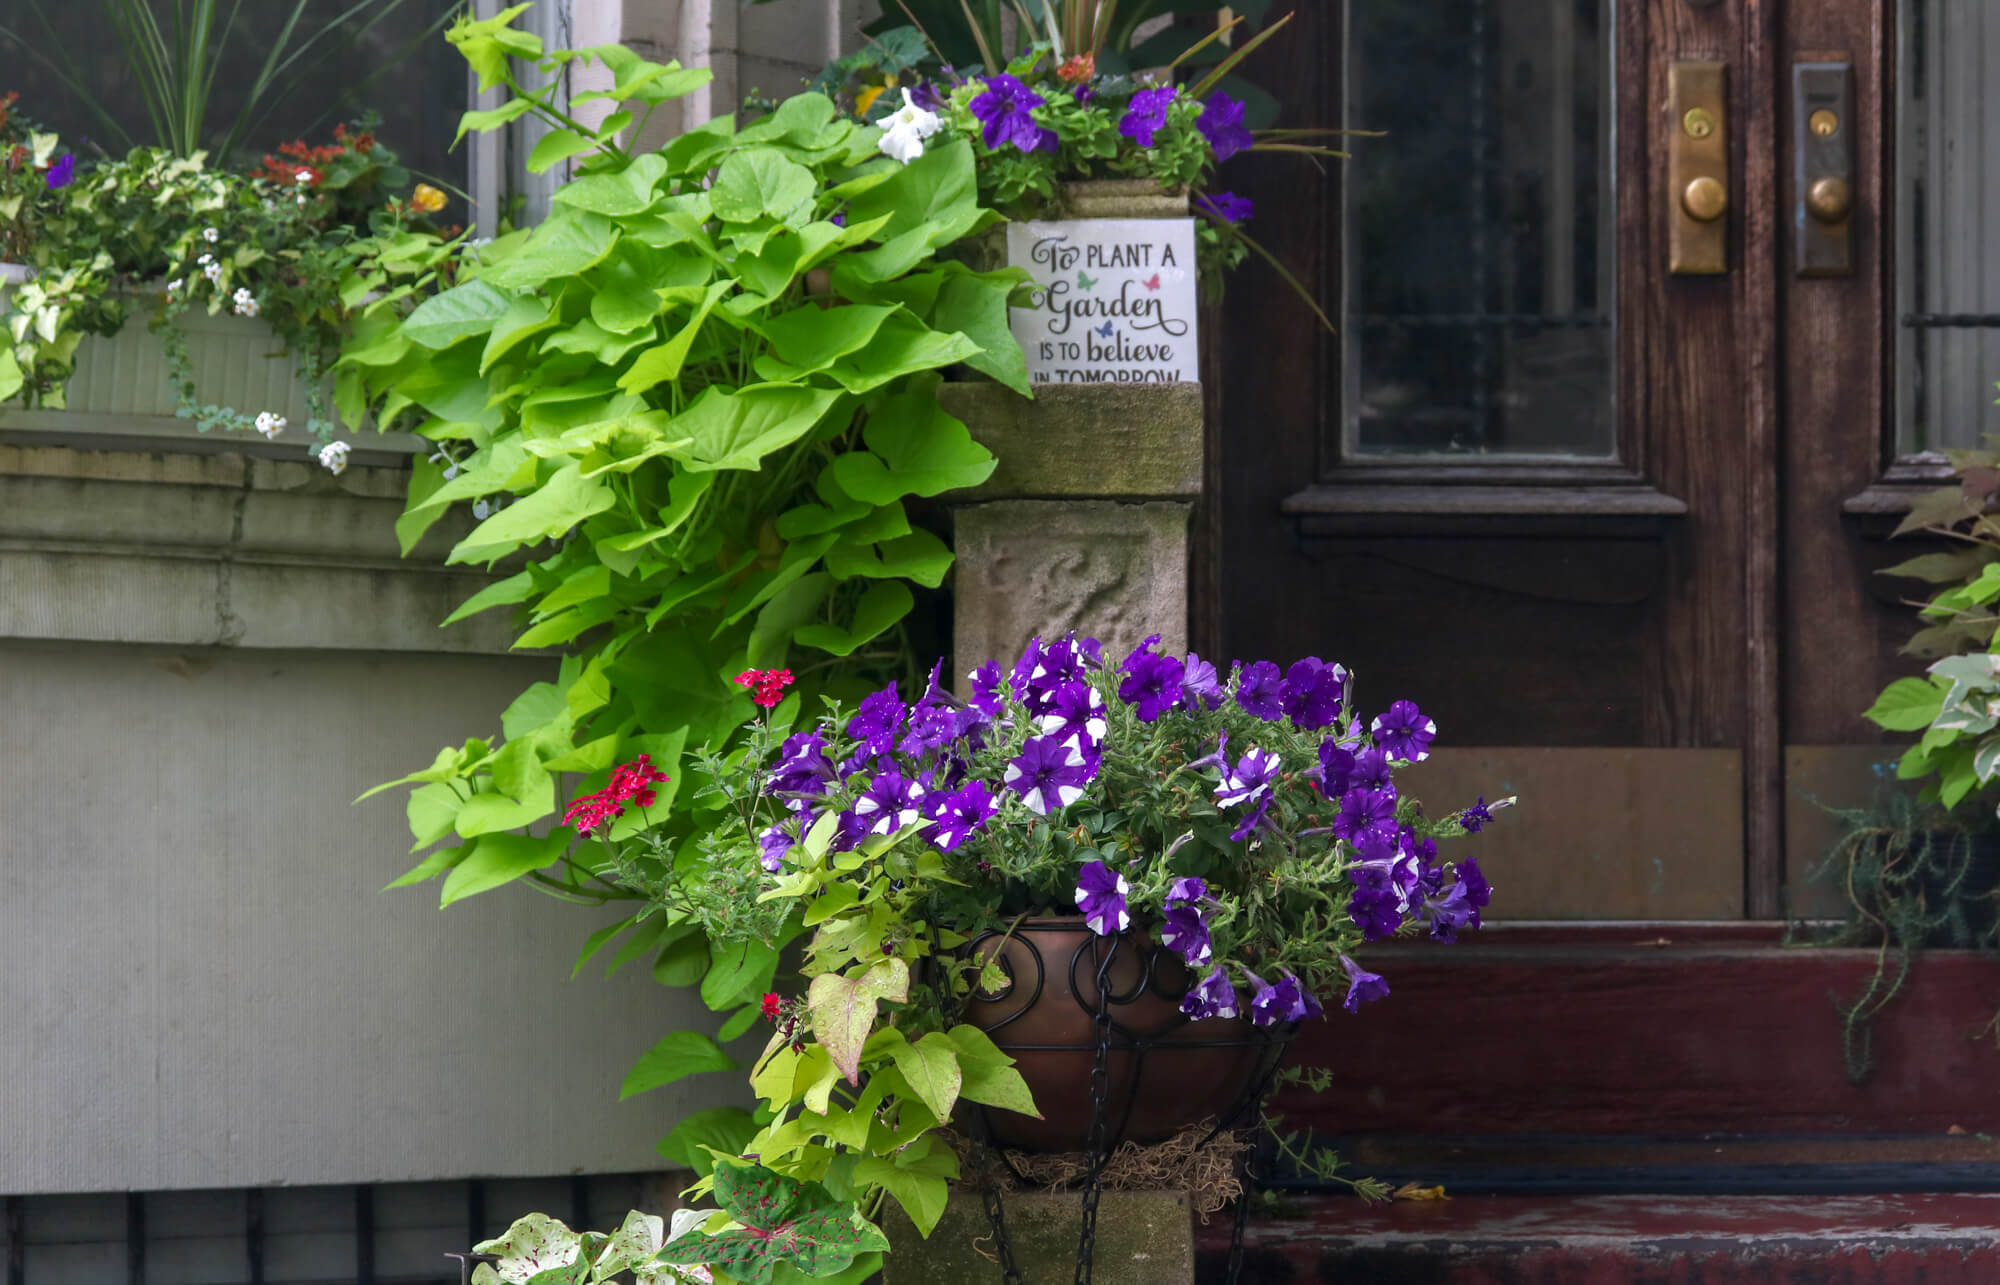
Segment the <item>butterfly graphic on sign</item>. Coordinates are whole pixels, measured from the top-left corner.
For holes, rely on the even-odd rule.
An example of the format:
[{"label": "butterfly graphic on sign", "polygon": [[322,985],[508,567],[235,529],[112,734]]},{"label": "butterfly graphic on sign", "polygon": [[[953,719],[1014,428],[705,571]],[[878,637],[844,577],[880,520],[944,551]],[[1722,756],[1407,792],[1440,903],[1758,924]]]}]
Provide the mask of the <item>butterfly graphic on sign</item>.
[{"label": "butterfly graphic on sign", "polygon": [[1078,270],[1078,284],[1080,289],[1088,291],[1094,288],[1101,278],[1093,278]]},{"label": "butterfly graphic on sign", "polygon": [[1148,291],[1158,291],[1161,286],[1161,275],[1156,271],[1151,277],[1142,283]]},{"label": "butterfly graphic on sign", "polygon": [[1100,327],[1095,328],[1096,332],[1103,337],[1107,338],[1111,337],[1114,331],[1113,322],[1107,321]]}]

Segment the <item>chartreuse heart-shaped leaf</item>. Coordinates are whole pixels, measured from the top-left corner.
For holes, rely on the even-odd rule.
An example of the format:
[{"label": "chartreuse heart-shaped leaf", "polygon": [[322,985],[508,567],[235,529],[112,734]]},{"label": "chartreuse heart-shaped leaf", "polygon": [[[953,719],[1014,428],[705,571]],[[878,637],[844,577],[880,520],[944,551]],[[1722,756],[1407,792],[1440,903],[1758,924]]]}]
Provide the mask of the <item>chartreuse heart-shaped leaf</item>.
[{"label": "chartreuse heart-shaped leaf", "polygon": [[807,1003],[814,1020],[814,1034],[850,1083],[858,1083],[861,1051],[875,1020],[878,1001],[904,1002],[908,998],[909,968],[901,958],[891,958],[862,971],[858,965],[849,971],[855,975],[827,974],[814,978],[808,988]]}]

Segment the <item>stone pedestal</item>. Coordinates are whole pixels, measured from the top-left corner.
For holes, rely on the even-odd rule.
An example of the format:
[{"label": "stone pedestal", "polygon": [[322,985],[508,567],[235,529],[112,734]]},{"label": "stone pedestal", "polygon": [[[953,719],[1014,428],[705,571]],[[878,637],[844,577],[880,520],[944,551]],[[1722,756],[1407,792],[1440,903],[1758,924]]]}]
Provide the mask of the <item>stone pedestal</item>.
[{"label": "stone pedestal", "polygon": [[[1099,1285],[1194,1285],[1194,1241],[1190,1205],[1183,1191],[1102,1192],[1096,1226],[1093,1278]],[[991,1227],[978,1192],[960,1190],[953,1193],[942,1218],[929,1239],[921,1238],[898,1206],[883,1221],[892,1249],[884,1257],[884,1285],[971,1285],[1000,1279]],[[1074,1279],[1080,1229],[1080,1197],[1074,1193],[1006,1195],[1003,1208],[1014,1260],[1026,1285],[1066,1285]]]},{"label": "stone pedestal", "polygon": [[1100,638],[1109,654],[1122,654],[1149,634],[1158,633],[1166,650],[1178,653],[1186,648],[1188,519],[1202,485],[1202,397],[1198,383],[1147,386],[1092,384],[1043,386],[1030,401],[995,383],[943,385],[939,401],[999,458],[994,474],[981,487],[962,493],[954,513],[956,564],[954,672],[961,676],[990,657],[1009,663],[1032,636],[1057,637],[1072,629]]}]

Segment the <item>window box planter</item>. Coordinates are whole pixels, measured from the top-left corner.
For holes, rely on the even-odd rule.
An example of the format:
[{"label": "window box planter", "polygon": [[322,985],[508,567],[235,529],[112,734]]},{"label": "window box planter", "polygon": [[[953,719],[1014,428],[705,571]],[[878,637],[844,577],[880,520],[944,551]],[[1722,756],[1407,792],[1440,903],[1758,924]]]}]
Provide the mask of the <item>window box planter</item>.
[{"label": "window box planter", "polygon": [[[176,323],[187,336],[187,350],[198,399],[253,414],[269,410],[287,418],[292,432],[273,444],[244,434],[201,432],[190,419],[180,418],[163,348],[148,326],[160,304],[157,290],[129,290],[127,322],[112,337],[88,336],[80,343],[63,410],[0,406],[0,430],[58,434],[68,438],[170,439],[186,442],[211,442],[295,452],[308,440],[305,391],[297,376],[297,362],[274,329],[261,319],[189,309]],[[415,454],[425,443],[410,433],[375,434],[370,429],[364,441],[369,452]],[[0,263],[0,280],[10,284],[28,278],[33,269]],[[340,423],[338,431],[345,438],[368,428]]]}]

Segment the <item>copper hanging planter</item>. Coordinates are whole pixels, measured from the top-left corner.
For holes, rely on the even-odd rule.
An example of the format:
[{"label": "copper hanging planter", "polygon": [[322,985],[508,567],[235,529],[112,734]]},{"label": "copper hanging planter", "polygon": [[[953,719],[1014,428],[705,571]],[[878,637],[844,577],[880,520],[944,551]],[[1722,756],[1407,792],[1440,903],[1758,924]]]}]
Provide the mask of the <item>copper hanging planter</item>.
[{"label": "copper hanging planter", "polygon": [[1194,979],[1179,956],[1136,932],[1101,938],[1087,928],[1080,916],[1025,919],[1007,936],[989,932],[971,943],[969,950],[992,958],[1009,980],[997,991],[975,993],[968,1001],[962,1018],[986,1032],[1017,1064],[1044,1118],[991,1108],[978,1108],[988,1139],[998,1146],[1032,1152],[1086,1151],[1092,1117],[1090,1083],[1097,1045],[1098,972],[1106,964],[1109,1024],[1105,1109],[1107,1149],[1126,1139],[1146,1146],[1165,1141],[1190,1125],[1213,1118],[1221,1128],[1239,1125],[1291,1039],[1292,1026],[1256,1027],[1245,1018],[1190,1020],[1178,1007]]}]

